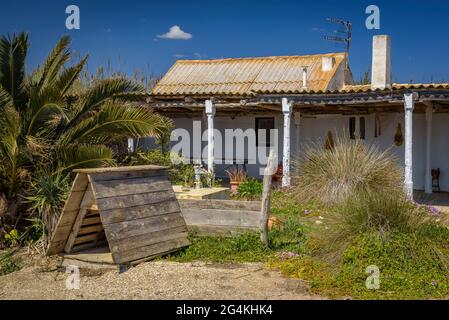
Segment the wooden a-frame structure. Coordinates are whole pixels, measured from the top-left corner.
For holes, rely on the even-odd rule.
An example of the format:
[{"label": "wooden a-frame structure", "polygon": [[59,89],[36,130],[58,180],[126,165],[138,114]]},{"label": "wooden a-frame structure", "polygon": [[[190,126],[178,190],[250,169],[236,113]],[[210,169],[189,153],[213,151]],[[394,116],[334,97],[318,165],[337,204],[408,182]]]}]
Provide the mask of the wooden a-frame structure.
[{"label": "wooden a-frame structure", "polygon": [[70,194],[52,237],[47,251],[47,255],[78,252],[102,246],[108,246],[111,253],[113,262],[117,264],[132,264],[185,247],[190,244],[187,238],[187,228],[169,179],[167,169],[159,166],[137,166],[133,167],[98,168],[94,169],[78,169]]}]

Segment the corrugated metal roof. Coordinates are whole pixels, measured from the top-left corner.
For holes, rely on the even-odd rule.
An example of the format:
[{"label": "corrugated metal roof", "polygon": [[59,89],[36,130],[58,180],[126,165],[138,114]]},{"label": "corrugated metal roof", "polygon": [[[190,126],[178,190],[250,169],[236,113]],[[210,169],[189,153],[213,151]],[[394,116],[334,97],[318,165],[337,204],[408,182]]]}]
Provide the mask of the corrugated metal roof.
[{"label": "corrugated metal roof", "polygon": [[372,89],[370,84],[366,85],[345,85],[342,89],[336,90],[310,90],[306,92],[299,90],[280,90],[276,91],[262,90],[255,93],[262,94],[305,94],[303,93],[312,94],[328,94],[351,93],[357,93],[380,92],[385,92],[397,90],[407,90],[414,89],[418,90],[429,89],[441,89],[445,90],[449,89],[449,83],[430,83],[428,84],[393,84],[391,88],[379,89]]},{"label": "corrugated metal roof", "polygon": [[[280,56],[253,58],[239,58],[208,60],[178,60],[158,83],[152,91],[152,95],[252,95],[257,92],[266,92],[271,93],[293,91],[303,92],[302,71],[304,67],[308,67],[307,88],[311,91],[326,91],[339,66],[344,61],[345,53],[332,53],[328,54],[297,56]],[[322,71],[322,57],[333,57],[335,62],[329,71]]]}]

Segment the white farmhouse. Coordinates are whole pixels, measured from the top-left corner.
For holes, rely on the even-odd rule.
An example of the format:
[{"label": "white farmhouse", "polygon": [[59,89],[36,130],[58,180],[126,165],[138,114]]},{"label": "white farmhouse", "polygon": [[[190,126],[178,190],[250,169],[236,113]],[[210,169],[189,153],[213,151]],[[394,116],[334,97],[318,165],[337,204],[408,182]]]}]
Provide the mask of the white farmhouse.
[{"label": "white farmhouse", "polygon": [[[373,37],[372,77],[370,85],[354,85],[344,53],[337,53],[301,56],[285,56],[207,60],[178,60],[153,89],[147,101],[152,108],[174,120],[175,127],[185,129],[191,136],[190,146],[194,149],[207,148],[205,153],[186,152],[185,157],[194,160],[200,158],[205,166],[220,176],[224,176],[224,170],[233,164],[245,166],[249,175],[259,176],[263,165],[253,147],[268,148],[277,142],[280,162],[284,170],[283,185],[290,184],[289,171],[291,158],[298,156],[308,143],[320,141],[324,143],[330,131],[334,137],[346,135],[354,139],[362,139],[383,149],[390,148],[404,167],[405,186],[410,198],[414,189],[432,193],[432,170],[440,172],[439,185],[441,191],[449,191],[449,84],[396,84],[391,82],[390,37],[383,35]],[[245,152],[240,153],[235,150],[226,150],[224,143],[217,142],[216,135],[226,136],[226,129],[255,129],[255,139],[247,136],[245,140]],[[261,129],[278,129],[278,135],[264,135]],[[213,127],[203,137],[195,131],[202,132]]]}]

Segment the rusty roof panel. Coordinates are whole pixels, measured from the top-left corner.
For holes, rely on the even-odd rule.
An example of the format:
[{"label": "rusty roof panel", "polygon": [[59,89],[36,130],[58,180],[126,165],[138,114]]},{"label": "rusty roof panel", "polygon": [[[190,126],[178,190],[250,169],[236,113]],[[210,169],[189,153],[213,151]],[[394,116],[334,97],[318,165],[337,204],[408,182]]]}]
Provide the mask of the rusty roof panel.
[{"label": "rusty roof panel", "polygon": [[[310,91],[325,91],[344,58],[344,53],[335,53],[333,54],[298,56],[281,56],[254,58],[244,58],[209,60],[178,60],[159,82],[151,92],[155,95],[211,95],[218,94],[241,95],[251,95],[257,92],[275,93],[280,92],[298,92],[303,91],[302,76],[302,67],[308,67],[308,81],[307,86]],[[332,69],[328,71],[322,71],[322,57],[333,57],[335,61]]]}]

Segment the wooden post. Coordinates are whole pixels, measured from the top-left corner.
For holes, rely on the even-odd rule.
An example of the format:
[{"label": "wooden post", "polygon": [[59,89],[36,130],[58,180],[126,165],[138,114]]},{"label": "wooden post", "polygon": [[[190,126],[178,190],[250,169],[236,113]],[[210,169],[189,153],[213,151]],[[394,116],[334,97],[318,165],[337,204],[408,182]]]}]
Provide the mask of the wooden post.
[{"label": "wooden post", "polygon": [[273,149],[271,149],[267,165],[264,171],[263,184],[263,189],[261,209],[260,234],[262,243],[269,244],[268,233],[268,224],[270,209],[270,195],[272,180],[272,176],[276,170],[276,163],[277,163],[276,159],[277,157]]}]

